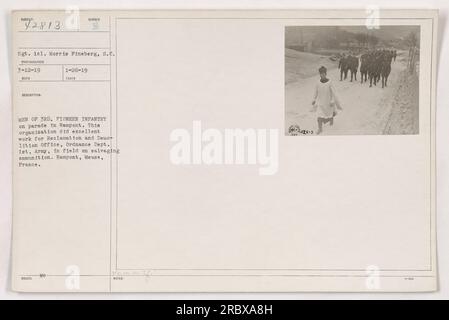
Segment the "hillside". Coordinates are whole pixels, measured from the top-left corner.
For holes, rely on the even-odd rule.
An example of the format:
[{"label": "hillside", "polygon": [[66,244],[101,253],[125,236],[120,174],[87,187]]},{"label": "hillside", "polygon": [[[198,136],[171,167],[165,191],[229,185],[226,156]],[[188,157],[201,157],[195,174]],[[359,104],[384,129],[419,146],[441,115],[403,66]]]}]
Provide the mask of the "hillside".
[{"label": "hillside", "polygon": [[294,82],[298,80],[310,77],[314,75],[318,75],[318,69],[320,66],[324,66],[330,70],[338,67],[338,63],[330,60],[328,56],[323,56],[315,54],[296,51],[296,50],[285,48],[285,82],[286,84]]}]

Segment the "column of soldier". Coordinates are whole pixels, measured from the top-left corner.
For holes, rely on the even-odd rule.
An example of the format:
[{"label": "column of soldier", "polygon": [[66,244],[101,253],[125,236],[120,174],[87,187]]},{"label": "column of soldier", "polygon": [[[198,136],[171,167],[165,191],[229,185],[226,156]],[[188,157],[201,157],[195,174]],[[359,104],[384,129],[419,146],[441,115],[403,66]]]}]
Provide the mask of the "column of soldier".
[{"label": "column of soldier", "polygon": [[352,53],[342,55],[340,59],[338,68],[340,69],[340,81],[348,79],[348,73],[350,73],[350,82],[357,81],[357,73],[360,65],[360,82],[362,83],[369,82],[369,87],[376,86],[380,81],[382,88],[386,87],[391,70],[391,65],[392,61],[396,61],[397,54],[397,50],[377,49],[366,51],[360,55],[360,58],[356,55]]}]

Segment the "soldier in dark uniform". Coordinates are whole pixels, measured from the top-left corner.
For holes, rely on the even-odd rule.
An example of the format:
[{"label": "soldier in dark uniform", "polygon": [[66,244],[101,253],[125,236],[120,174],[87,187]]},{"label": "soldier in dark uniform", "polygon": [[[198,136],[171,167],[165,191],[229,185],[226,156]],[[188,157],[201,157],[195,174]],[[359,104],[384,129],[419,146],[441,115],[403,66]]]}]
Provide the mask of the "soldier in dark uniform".
[{"label": "soldier in dark uniform", "polygon": [[370,86],[371,88],[374,83],[375,87],[380,78],[380,70],[382,63],[382,51],[378,50],[376,50],[374,54],[373,54],[369,64],[368,73],[369,78],[370,82]]},{"label": "soldier in dark uniform", "polygon": [[350,66],[348,66],[351,73],[351,83],[353,80],[357,81],[357,73],[359,65],[359,58],[356,56],[351,55],[348,57],[349,65]]},{"label": "soldier in dark uniform", "polygon": [[340,80],[341,82],[344,78],[346,80],[348,73],[349,67],[348,58],[344,53],[339,62],[339,66],[338,67],[340,70]]},{"label": "soldier in dark uniform", "polygon": [[394,53],[391,51],[387,51],[382,57],[380,75],[381,75],[382,83],[382,88],[386,87],[387,85],[388,78],[391,71],[391,65],[392,61],[394,58]]},{"label": "soldier in dark uniform", "polygon": [[363,83],[367,81],[368,79],[368,70],[370,55],[367,51],[366,53],[363,53],[360,58],[360,69],[361,83]]}]

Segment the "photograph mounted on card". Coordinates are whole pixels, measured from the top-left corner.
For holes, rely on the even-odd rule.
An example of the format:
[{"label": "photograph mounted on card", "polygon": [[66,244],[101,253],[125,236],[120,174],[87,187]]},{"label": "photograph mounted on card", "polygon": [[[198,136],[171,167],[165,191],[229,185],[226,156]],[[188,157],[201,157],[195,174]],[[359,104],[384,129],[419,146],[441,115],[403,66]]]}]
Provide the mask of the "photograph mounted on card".
[{"label": "photograph mounted on card", "polygon": [[412,25],[378,25],[375,29],[365,25],[355,26],[288,26],[285,30],[285,109],[286,135],[348,135],[353,134],[370,135],[419,134],[419,100],[420,26]]},{"label": "photograph mounted on card", "polygon": [[13,290],[28,292],[292,292],[304,291],[391,292],[433,291],[437,289],[435,221],[435,102],[438,11],[432,10],[177,10],[169,11],[131,10],[124,11],[74,10],[20,11],[12,12],[13,102],[13,183],[14,189]]}]

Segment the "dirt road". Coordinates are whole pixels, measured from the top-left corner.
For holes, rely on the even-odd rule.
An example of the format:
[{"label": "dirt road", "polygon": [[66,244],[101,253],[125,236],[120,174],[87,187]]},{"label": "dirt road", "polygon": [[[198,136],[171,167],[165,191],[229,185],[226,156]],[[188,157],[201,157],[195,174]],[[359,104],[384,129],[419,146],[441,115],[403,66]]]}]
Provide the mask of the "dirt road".
[{"label": "dirt road", "polygon": [[[334,126],[325,125],[323,129],[323,135],[353,134],[383,134],[387,122],[390,117],[392,105],[398,90],[403,73],[406,66],[404,60],[398,59],[392,63],[392,70],[388,80],[388,86],[382,90],[381,83],[369,88],[369,82],[360,84],[360,71],[357,75],[357,81],[351,82],[349,73],[347,80],[340,81],[340,75],[339,70],[335,68],[328,70],[328,78],[332,81],[337,93],[343,109],[343,111],[339,111],[334,120]],[[313,96],[316,84],[319,80],[318,71],[315,76],[303,79],[299,79],[286,85],[286,123],[285,130],[287,134],[290,125],[297,124],[302,129],[316,132],[317,126],[315,113],[311,112]]]}]

